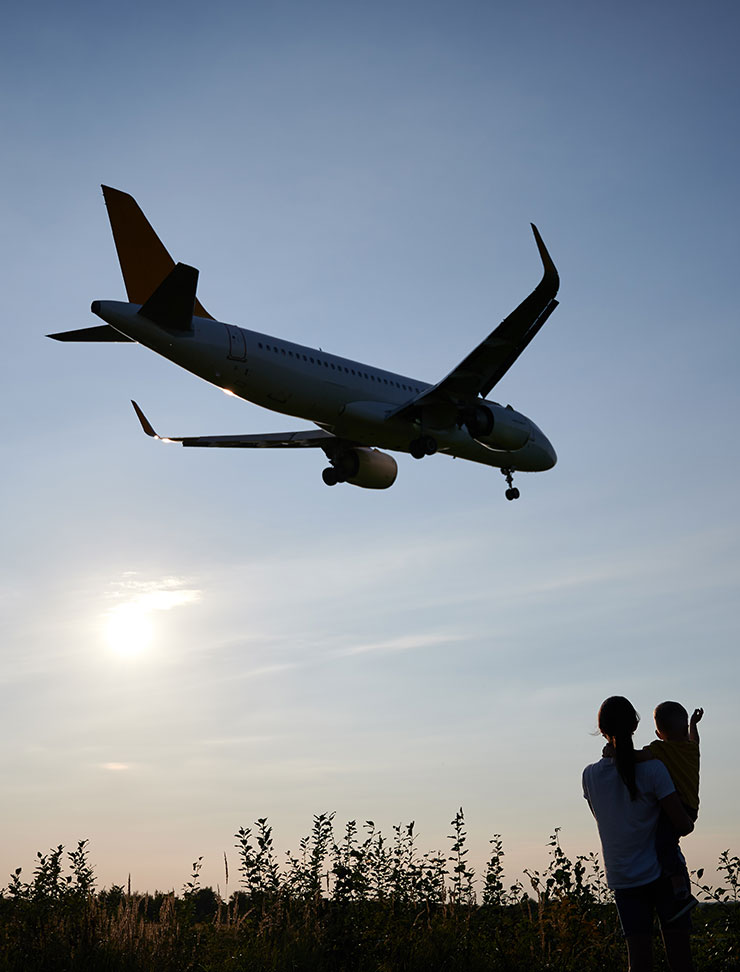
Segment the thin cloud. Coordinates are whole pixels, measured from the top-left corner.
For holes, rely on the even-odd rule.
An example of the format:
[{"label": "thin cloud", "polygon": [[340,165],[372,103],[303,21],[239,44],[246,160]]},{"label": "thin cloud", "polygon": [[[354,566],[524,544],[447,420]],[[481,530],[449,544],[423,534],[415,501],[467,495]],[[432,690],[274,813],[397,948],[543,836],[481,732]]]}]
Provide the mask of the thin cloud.
[{"label": "thin cloud", "polygon": [[439,645],[462,641],[466,638],[461,635],[437,634],[408,634],[394,638],[367,642],[354,645],[335,652],[335,657],[344,657],[374,652],[391,653],[437,647]]},{"label": "thin cloud", "polygon": [[300,667],[299,663],[288,662],[290,663],[283,663],[267,664],[250,669],[244,672],[240,672],[237,676],[230,676],[240,680],[272,675]]},{"label": "thin cloud", "polygon": [[180,606],[197,602],[201,599],[202,590],[186,586],[188,582],[185,578],[168,575],[157,579],[139,580],[137,572],[129,571],[124,573],[122,580],[115,582],[107,593],[107,597],[117,599],[123,598],[129,603],[134,603],[147,610],[167,611]]}]

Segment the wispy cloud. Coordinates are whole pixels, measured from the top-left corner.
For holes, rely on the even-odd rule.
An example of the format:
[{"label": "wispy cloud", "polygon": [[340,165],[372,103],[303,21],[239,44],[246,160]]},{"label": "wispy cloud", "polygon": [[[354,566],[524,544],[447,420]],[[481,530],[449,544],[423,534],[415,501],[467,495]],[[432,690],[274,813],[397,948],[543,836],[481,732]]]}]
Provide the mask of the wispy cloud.
[{"label": "wispy cloud", "polygon": [[358,643],[339,650],[334,653],[335,657],[351,656],[373,652],[390,653],[424,649],[465,640],[464,636],[457,634],[444,634],[423,633],[419,634],[408,634],[394,638],[377,640]]},{"label": "wispy cloud", "polygon": [[179,607],[190,605],[199,601],[201,597],[201,590],[188,585],[186,579],[167,575],[151,579],[143,579],[134,571],[125,572],[121,579],[113,583],[105,593],[106,600],[113,603],[104,614],[103,625],[104,637],[109,646],[118,656],[130,658],[137,657],[152,643],[154,635],[152,616],[153,612],[167,612]]},{"label": "wispy cloud", "polygon": [[236,677],[240,680],[254,678],[276,674],[299,667],[299,663],[288,662],[284,663],[267,664],[255,667],[239,673]]},{"label": "wispy cloud", "polygon": [[107,598],[125,601],[127,604],[134,603],[143,609],[150,611],[165,611],[181,606],[194,603],[201,599],[202,590],[187,586],[189,581],[184,578],[169,575],[154,579],[141,579],[136,571],[124,572],[122,579],[113,583],[106,593]]}]

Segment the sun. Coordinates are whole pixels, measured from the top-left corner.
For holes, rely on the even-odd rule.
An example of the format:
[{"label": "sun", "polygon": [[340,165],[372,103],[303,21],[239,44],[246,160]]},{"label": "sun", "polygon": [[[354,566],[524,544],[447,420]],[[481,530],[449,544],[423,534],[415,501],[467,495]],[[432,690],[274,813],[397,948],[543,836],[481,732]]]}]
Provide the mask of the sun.
[{"label": "sun", "polygon": [[153,637],[153,625],[151,619],[151,613],[148,607],[136,601],[132,601],[117,606],[108,613],[105,620],[105,639],[110,649],[117,655],[127,658],[133,658],[142,654],[150,647]]}]

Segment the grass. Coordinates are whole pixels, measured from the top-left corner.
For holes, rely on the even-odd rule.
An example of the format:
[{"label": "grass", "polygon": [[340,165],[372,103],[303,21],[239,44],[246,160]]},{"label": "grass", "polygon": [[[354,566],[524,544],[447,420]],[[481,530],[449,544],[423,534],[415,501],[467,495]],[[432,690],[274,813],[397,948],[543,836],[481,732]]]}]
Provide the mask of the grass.
[{"label": "grass", "polygon": [[[615,912],[598,857],[591,854],[569,859],[560,846],[558,830],[549,838],[549,861],[544,871],[525,870],[528,886],[504,883],[502,837],[492,837],[490,858],[479,880],[468,863],[463,810],[453,817],[449,852],[419,852],[413,823],[395,827],[389,840],[369,820],[360,829],[353,820],[335,837],[333,813],[316,815],[310,832],[279,867],[270,826],[264,817],[236,833],[240,889],[227,900],[200,882],[201,858],[193,863],[191,876],[180,893],[138,894],[117,885],[97,892],[86,839],[65,855],[62,845],[38,855],[31,880],[25,882],[18,867],[0,896],[0,970],[10,972],[81,972],[88,969],[115,972],[358,972],[511,972],[623,970],[627,962]],[[710,972],[740,970],[740,860],[725,850],[718,865],[722,886],[702,884],[703,870],[693,875],[697,893],[705,902],[695,913],[694,953],[698,968]]]}]

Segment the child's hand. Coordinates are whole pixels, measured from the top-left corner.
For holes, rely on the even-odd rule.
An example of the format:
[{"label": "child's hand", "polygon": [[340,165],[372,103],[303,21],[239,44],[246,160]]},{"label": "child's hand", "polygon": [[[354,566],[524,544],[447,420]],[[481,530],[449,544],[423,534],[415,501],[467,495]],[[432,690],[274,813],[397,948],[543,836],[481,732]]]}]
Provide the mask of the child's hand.
[{"label": "child's hand", "polygon": [[690,721],[691,725],[695,725],[702,719],[704,712],[703,708],[696,708],[693,713]]}]

